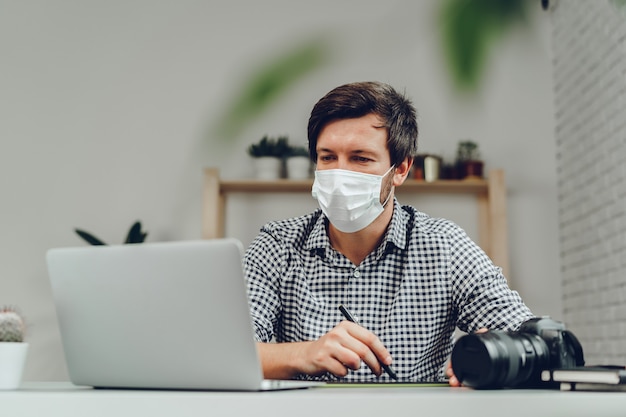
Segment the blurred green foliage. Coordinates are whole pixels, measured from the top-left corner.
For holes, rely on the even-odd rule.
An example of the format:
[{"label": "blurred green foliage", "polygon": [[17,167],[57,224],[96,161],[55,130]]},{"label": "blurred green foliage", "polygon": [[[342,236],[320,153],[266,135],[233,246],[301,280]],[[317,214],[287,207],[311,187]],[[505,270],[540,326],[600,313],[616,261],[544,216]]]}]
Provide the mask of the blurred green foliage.
[{"label": "blurred green foliage", "polygon": [[460,141],[457,146],[457,153],[456,158],[457,162],[460,161],[475,161],[480,159],[479,149],[477,143],[469,139]]},{"label": "blurred green foliage", "polygon": [[528,0],[442,0],[439,18],[443,50],[455,85],[461,91],[473,91],[478,88],[492,45],[500,38],[515,24],[526,21],[528,6],[535,3]]},{"label": "blurred green foliage", "polygon": [[[443,50],[455,85],[461,90],[470,91],[477,90],[492,44],[517,22],[524,22],[531,0],[442,0],[439,16]],[[232,101],[226,105],[211,135],[226,140],[235,139],[253,121],[259,117],[300,80],[326,63],[328,55],[328,45],[324,38],[317,38],[298,45],[250,69],[248,76],[239,90],[234,92]]]},{"label": "blurred green foliage", "polygon": [[[142,231],[142,226],[140,221],[136,221],[130,228],[124,243],[127,244],[143,243],[147,236],[147,232]],[[102,245],[106,245],[106,243],[89,232],[76,228],[75,232],[88,243],[95,246]]]},{"label": "blurred green foliage", "polygon": [[281,158],[285,156],[289,149],[288,138],[287,136],[280,136],[277,138],[272,138],[266,135],[258,142],[253,144],[248,147],[248,154],[253,157],[272,157]]},{"label": "blurred green foliage", "polygon": [[234,97],[233,101],[227,106],[225,112],[219,120],[215,134],[222,139],[233,139],[252,121],[259,116],[272,104],[276,101],[298,81],[325,63],[327,54],[327,44],[319,38],[299,45],[272,59],[266,64],[252,69],[248,80]]}]

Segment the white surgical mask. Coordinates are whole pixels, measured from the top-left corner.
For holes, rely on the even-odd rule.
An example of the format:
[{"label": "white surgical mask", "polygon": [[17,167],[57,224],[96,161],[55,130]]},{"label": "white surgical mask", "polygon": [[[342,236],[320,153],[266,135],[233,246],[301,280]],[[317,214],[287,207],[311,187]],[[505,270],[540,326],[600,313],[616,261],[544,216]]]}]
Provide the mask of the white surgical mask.
[{"label": "white surgical mask", "polygon": [[312,189],[312,196],[317,199],[320,207],[333,226],[344,233],[352,233],[362,230],[373,222],[383,211],[391,195],[391,191],[382,205],[380,202],[381,190],[383,178],[395,167],[393,165],[384,175],[377,175],[339,169],[315,170],[315,178]]}]

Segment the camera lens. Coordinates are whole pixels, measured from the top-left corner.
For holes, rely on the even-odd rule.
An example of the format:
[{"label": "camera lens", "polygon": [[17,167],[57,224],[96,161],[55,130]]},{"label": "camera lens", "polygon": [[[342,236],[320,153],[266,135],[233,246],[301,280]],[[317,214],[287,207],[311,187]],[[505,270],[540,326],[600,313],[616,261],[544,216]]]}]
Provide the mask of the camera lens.
[{"label": "camera lens", "polygon": [[535,334],[490,331],[485,333],[467,335],[462,337],[456,342],[451,355],[452,366],[455,376],[463,385],[479,389],[492,388],[532,386],[540,384],[540,372],[549,367],[550,354],[547,346],[543,339]]}]

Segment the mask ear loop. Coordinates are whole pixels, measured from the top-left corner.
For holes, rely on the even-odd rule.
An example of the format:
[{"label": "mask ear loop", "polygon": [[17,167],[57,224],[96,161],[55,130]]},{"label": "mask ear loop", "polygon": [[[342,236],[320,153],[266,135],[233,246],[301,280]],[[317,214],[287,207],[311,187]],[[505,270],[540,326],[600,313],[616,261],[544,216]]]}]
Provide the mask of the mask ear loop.
[{"label": "mask ear loop", "polygon": [[[388,203],[392,193],[391,194],[391,189],[396,188],[392,185],[389,192],[387,197],[385,201],[382,203],[382,207],[385,208],[387,204]],[[395,165],[392,165],[388,171],[384,174],[383,173],[383,178],[391,172],[391,170],[395,168]]]}]

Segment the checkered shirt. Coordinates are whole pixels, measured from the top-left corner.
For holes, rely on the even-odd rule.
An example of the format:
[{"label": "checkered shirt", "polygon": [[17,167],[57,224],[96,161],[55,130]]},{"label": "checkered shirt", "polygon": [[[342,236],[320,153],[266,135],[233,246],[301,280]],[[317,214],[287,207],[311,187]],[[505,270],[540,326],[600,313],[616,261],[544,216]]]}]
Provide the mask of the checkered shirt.
[{"label": "checkered shirt", "polygon": [[[459,226],[447,220],[431,217],[409,206],[402,206],[394,198],[394,211],[390,225],[381,244],[357,266],[332,247],[326,232],[326,218],[319,209],[309,215],[268,223],[247,250],[244,260],[244,268],[256,341],[292,342],[317,340],[344,319],[337,307],[343,303],[359,318],[360,324],[377,335],[392,355],[394,369],[402,381],[432,381],[444,379],[444,365],[451,352],[455,326],[468,333],[481,328],[514,330],[533,315],[518,294],[510,289],[501,271]],[[352,382],[374,381],[378,378],[363,363],[361,367],[340,380]],[[333,375],[326,374],[314,379],[337,380]],[[383,381],[390,379],[386,373],[377,379]],[[313,377],[300,375],[308,380]]]}]

